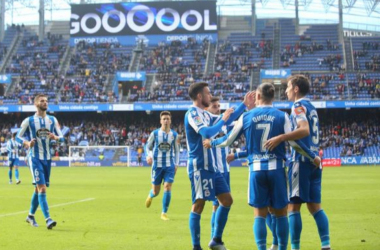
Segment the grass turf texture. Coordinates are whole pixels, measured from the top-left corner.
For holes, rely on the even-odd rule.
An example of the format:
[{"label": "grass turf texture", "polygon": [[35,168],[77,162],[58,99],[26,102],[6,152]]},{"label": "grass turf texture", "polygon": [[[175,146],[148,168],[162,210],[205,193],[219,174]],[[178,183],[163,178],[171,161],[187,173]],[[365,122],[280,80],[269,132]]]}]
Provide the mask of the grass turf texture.
[{"label": "grass turf texture", "polygon": [[[172,193],[172,199],[168,214],[171,221],[160,220],[162,193],[153,200],[153,204],[149,209],[145,208],[145,200],[150,189],[150,168],[52,168],[52,185],[47,194],[51,215],[59,224],[52,230],[47,230],[40,209],[36,214],[36,219],[41,227],[33,228],[25,222],[33,189],[29,169],[20,167],[21,185],[9,185],[7,178],[8,168],[3,167],[0,200],[0,249],[14,250],[35,249],[43,250],[112,249],[145,250],[149,249],[162,250],[174,250],[191,249],[190,233],[188,227],[188,221],[191,204],[190,184],[184,167],[178,170]],[[334,250],[361,250],[380,249],[380,167],[346,167],[344,168],[325,168],[323,172],[323,206],[329,218],[331,242]],[[231,176],[234,201],[223,239],[230,250],[256,249],[252,231],[253,209],[247,205],[247,168],[232,168]],[[302,213],[303,225],[301,244],[302,250],[321,249],[316,226],[314,220],[303,207]],[[211,203],[207,203],[201,219],[202,226],[201,239],[202,246],[205,250],[210,237]],[[94,200],[53,207],[51,206],[79,201],[88,198],[95,198]],[[271,235],[268,229],[268,247],[271,242]],[[4,215],[23,211],[23,213],[5,216]]]}]

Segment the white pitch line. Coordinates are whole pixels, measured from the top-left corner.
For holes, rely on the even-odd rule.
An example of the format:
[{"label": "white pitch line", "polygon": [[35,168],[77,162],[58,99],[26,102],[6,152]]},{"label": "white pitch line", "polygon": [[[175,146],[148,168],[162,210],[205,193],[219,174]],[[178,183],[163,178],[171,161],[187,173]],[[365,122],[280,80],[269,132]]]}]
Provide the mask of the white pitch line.
[{"label": "white pitch line", "polygon": [[[50,206],[48,207],[50,208],[64,206],[78,203],[90,201],[95,200],[95,198],[89,198],[81,200],[65,203],[59,204],[58,204]],[[12,213],[0,215],[0,217],[4,217],[16,215],[21,214],[28,213],[29,211],[30,210],[26,210],[24,211],[23,211]]]}]

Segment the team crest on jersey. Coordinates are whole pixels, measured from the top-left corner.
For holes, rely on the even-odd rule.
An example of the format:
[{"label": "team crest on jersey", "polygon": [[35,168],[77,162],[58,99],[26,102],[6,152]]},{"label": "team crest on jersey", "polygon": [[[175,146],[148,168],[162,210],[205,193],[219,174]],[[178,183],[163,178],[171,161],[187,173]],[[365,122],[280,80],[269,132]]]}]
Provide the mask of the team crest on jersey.
[{"label": "team crest on jersey", "polygon": [[166,142],[163,142],[159,144],[158,147],[160,151],[166,152],[170,151],[171,147],[171,146],[170,144]]},{"label": "team crest on jersey", "polygon": [[37,137],[44,140],[48,138],[50,132],[49,130],[45,128],[43,128],[39,129],[36,133]]},{"label": "team crest on jersey", "polygon": [[204,191],[205,197],[209,197],[210,195],[210,191],[208,190],[206,190]]},{"label": "team crest on jersey", "polygon": [[198,116],[197,116],[193,118],[196,125],[198,125],[202,124],[202,119]]},{"label": "team crest on jersey", "polygon": [[197,113],[195,110],[191,112],[192,115],[196,115]]}]

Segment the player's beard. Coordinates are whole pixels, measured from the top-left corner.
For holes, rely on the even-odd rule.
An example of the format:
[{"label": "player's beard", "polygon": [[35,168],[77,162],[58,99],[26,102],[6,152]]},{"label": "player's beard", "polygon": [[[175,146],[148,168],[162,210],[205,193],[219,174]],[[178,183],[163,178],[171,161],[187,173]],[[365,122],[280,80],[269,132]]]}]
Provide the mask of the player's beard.
[{"label": "player's beard", "polygon": [[208,108],[210,106],[210,102],[208,102],[204,101],[203,97],[201,102],[204,107]]},{"label": "player's beard", "polygon": [[46,111],[47,109],[47,107],[39,106],[37,107],[42,111]]}]

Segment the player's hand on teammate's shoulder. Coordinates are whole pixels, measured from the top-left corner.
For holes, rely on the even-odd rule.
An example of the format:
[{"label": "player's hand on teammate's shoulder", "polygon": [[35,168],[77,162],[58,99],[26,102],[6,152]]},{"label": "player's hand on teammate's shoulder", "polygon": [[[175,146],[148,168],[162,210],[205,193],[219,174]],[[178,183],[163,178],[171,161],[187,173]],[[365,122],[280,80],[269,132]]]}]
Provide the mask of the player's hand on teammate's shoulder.
[{"label": "player's hand on teammate's shoulder", "polygon": [[211,140],[209,139],[205,139],[203,142],[203,146],[208,149],[212,148],[211,147]]},{"label": "player's hand on teammate's shoulder", "polygon": [[256,92],[254,91],[250,91],[245,95],[244,99],[243,103],[244,103],[246,107],[250,110],[254,108],[256,104],[255,105],[256,101]]},{"label": "player's hand on teammate's shoulder", "polygon": [[278,136],[270,138],[270,139],[265,142],[264,147],[268,149],[270,151],[271,151],[275,148],[283,141],[282,139],[282,135],[278,135]]},{"label": "player's hand on teammate's shoulder", "polygon": [[234,154],[232,153],[230,154],[228,154],[226,158],[227,162],[228,163],[229,163],[235,159]]},{"label": "player's hand on teammate's shoulder", "polygon": [[227,121],[230,117],[230,116],[234,111],[234,109],[232,108],[228,108],[228,110],[227,108],[223,114],[222,119],[222,120]]}]

